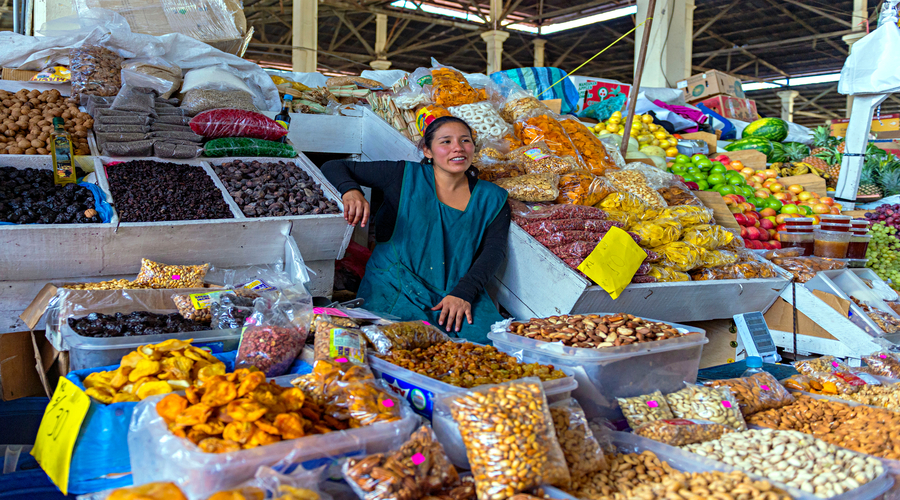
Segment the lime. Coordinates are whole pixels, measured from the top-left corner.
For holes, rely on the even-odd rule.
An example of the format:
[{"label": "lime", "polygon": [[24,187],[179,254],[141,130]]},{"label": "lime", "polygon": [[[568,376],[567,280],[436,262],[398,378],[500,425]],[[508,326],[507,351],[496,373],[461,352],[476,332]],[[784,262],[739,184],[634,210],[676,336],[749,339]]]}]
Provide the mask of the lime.
[{"label": "lime", "polygon": [[798,206],[801,212],[805,215],[812,215],[815,213],[814,212],[811,207],[804,205],[800,205]]},{"label": "lime", "polygon": [[766,200],[766,204],[767,208],[770,208],[776,211],[780,211],[784,205],[781,201],[776,198],[771,197]]},{"label": "lime", "polygon": [[752,187],[748,186],[741,186],[740,189],[741,191],[741,195],[745,197],[746,198],[755,197],[755,191]]},{"label": "lime", "polygon": [[718,186],[715,190],[721,194],[723,195],[734,194],[734,186],[726,184],[725,184]]},{"label": "lime", "polygon": [[682,154],[680,154],[675,157],[675,162],[678,163],[691,163],[691,159],[686,155]]},{"label": "lime", "polygon": [[737,186],[741,186],[745,185],[745,180],[740,176],[728,176],[727,180],[729,184]]},{"label": "lime", "polygon": [[780,211],[780,213],[785,214],[797,214],[801,211],[797,205],[790,204],[786,204],[788,205],[784,205]]},{"label": "lime", "polygon": [[721,185],[726,183],[726,179],[724,175],[720,173],[712,173],[708,176],[707,180],[709,184],[714,186]]},{"label": "lime", "polygon": [[712,168],[712,162],[705,158],[693,164],[697,165],[706,170],[708,170]]},{"label": "lime", "polygon": [[717,165],[718,162],[714,162],[712,167],[710,170],[711,173],[720,173],[724,174],[728,171],[726,167],[720,163]]},{"label": "lime", "polygon": [[694,174],[690,173],[688,173],[681,176],[684,180],[686,182],[697,182],[697,178]]},{"label": "lime", "polygon": [[700,179],[695,182],[700,190],[707,190],[710,188],[710,184],[706,180]]},{"label": "lime", "polygon": [[696,154],[691,157],[691,162],[695,164],[699,163],[702,160],[707,160],[707,156],[705,155],[700,154]]}]

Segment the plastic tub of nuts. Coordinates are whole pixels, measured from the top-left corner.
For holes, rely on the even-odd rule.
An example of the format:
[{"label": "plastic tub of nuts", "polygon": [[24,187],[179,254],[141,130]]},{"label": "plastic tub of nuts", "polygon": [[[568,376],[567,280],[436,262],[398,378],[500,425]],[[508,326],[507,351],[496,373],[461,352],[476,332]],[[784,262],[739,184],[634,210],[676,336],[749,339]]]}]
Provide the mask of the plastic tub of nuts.
[{"label": "plastic tub of nuts", "polygon": [[[658,390],[666,394],[682,389],[685,382],[696,382],[702,348],[708,341],[704,330],[680,324],[664,322],[643,318],[640,328],[632,328],[635,338],[648,322],[650,330],[665,330],[659,332],[663,340],[641,341],[620,345],[624,341],[616,336],[613,342],[594,342],[595,347],[579,347],[563,345],[561,337],[553,342],[530,338],[507,331],[506,323],[498,323],[488,337],[498,349],[509,354],[521,354],[523,361],[550,364],[565,370],[572,370],[579,385],[572,395],[582,404],[588,418],[604,417],[613,420],[623,419],[616,398],[641,396]],[[643,339],[652,338],[652,333],[640,334]],[[584,328],[585,323],[574,324],[576,328]],[[576,337],[576,344],[588,345]],[[601,317],[607,317],[607,313],[596,313]],[[575,315],[585,318],[595,315]]]},{"label": "plastic tub of nuts", "polygon": [[[182,319],[171,297],[173,294],[194,291],[209,291],[209,289],[195,289],[76,290],[65,290],[59,310],[52,310],[48,320],[48,338],[59,340],[59,349],[69,351],[71,371],[117,364],[123,356],[143,345],[158,343],[170,339],[194,339],[194,345],[208,349],[215,353],[236,350],[240,340],[240,329],[211,329],[206,325]],[[151,333],[160,330],[168,333]]]},{"label": "plastic tub of nuts", "polygon": [[[385,380],[396,394],[407,399],[414,410],[428,419],[432,418],[436,398],[443,394],[460,390],[461,388],[404,368],[374,356],[370,356],[370,365],[374,373]],[[558,379],[546,381],[542,383],[547,399],[552,402],[568,398],[578,386],[571,369],[567,367],[561,369],[566,373],[567,377]]]},{"label": "plastic tub of nuts", "polygon": [[[619,453],[634,453],[639,454],[646,451],[654,453],[659,460],[667,462],[674,469],[689,473],[716,472],[729,473],[741,470],[723,463],[671,446],[632,434],[620,432],[611,432],[612,443]],[[874,479],[859,487],[836,496],[832,496],[830,500],[869,500],[878,498],[891,488],[893,480],[886,472],[882,472]],[[757,474],[743,472],[752,479],[759,481],[769,481],[772,485],[782,489],[796,499],[801,500],[812,500],[820,498],[812,494]],[[550,498],[572,500],[574,497],[554,487],[545,485],[544,489]],[[698,492],[698,496],[702,496],[702,492]]]}]

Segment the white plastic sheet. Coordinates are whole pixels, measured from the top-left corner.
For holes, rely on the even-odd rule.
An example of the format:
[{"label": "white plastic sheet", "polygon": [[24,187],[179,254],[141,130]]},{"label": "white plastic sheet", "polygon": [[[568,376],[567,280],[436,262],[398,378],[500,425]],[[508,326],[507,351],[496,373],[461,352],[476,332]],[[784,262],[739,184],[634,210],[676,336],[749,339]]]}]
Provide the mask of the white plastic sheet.
[{"label": "white plastic sheet", "polygon": [[855,43],[842,69],[838,87],[839,93],[846,95],[871,94],[880,94],[891,93],[900,91],[900,68],[897,64],[896,58],[900,50],[900,30],[896,23],[886,23]]},{"label": "white plastic sheet", "polygon": [[379,82],[387,87],[391,87],[394,83],[410,73],[403,70],[365,70],[359,75],[363,78],[371,79]]},{"label": "white plastic sheet", "polygon": [[[659,97],[661,93],[657,91],[666,89],[652,89],[654,92],[641,91],[638,96],[635,111],[638,114],[643,114],[653,110],[658,119],[671,122],[676,131],[680,131],[686,129],[697,126],[696,123],[660,106],[656,105],[653,100],[661,100],[669,104],[669,102]],[[691,106],[686,104],[678,104],[684,106]],[[680,92],[675,89],[667,89],[673,90]]]},{"label": "white plastic sheet", "polygon": [[175,64],[185,70],[222,64],[228,66],[235,74],[240,76],[258,96],[256,106],[263,110],[276,111],[281,109],[281,103],[277,89],[269,76],[257,65],[234,55],[228,54],[195,39],[179,33],[157,36],[132,33],[123,17],[109,10],[95,9],[85,15],[57,20],[49,23],[39,32],[40,36],[29,37],[9,32],[0,32],[0,66],[28,70],[40,70],[50,62],[68,64],[68,53],[71,48],[86,45],[100,45],[119,52],[123,57],[160,57]]}]

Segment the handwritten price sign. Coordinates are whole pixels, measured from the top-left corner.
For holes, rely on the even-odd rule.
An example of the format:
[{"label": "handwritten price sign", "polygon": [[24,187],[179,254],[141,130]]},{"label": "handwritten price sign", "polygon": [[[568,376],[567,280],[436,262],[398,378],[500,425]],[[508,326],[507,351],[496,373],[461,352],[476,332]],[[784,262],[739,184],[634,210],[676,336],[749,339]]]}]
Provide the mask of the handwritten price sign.
[{"label": "handwritten price sign", "polygon": [[90,406],[90,399],[85,393],[66,378],[60,378],[55,392],[44,413],[35,443],[31,453],[54,483],[59,487],[63,494],[67,494],[68,481],[71,459],[75,442],[84,419]]},{"label": "handwritten price sign", "polygon": [[615,300],[628,285],[641,264],[647,256],[646,252],[638,246],[627,232],[619,228],[613,227],[606,234],[587,258],[577,268],[602,287]]}]

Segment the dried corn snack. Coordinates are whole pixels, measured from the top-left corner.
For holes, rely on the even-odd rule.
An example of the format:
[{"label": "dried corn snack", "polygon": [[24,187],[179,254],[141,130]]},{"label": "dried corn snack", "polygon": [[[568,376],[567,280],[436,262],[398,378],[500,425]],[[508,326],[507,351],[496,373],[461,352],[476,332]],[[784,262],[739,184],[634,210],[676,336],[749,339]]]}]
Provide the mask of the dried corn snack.
[{"label": "dried corn snack", "polygon": [[677,271],[686,272],[701,266],[702,264],[702,249],[688,243],[675,241],[652,249],[661,255],[660,265],[670,268]]},{"label": "dried corn snack", "polygon": [[644,203],[653,208],[665,208],[667,205],[663,197],[656,191],[650,187],[644,174],[636,169],[607,172],[607,176],[617,190],[621,192],[628,192],[640,198]]},{"label": "dried corn snack", "polygon": [[658,247],[678,241],[681,237],[683,228],[681,223],[677,219],[669,218],[662,218],[658,219],[639,222],[632,225],[629,230],[641,237],[641,246],[648,247]]},{"label": "dried corn snack", "polygon": [[709,250],[714,250],[730,244],[735,238],[734,234],[722,227],[714,224],[700,224],[686,228],[683,234],[682,240],[693,245]]},{"label": "dried corn snack", "polygon": [[686,227],[701,224],[708,224],[713,222],[713,211],[707,208],[688,205],[682,205],[664,208],[660,213],[660,217],[664,217],[677,218]]},{"label": "dried corn snack", "polygon": [[662,265],[651,265],[651,268],[647,275],[653,277],[659,282],[676,282],[691,281],[691,277],[686,273],[678,271]]},{"label": "dried corn snack", "polygon": [[611,194],[602,200],[597,206],[608,211],[613,210],[632,213],[638,220],[641,216],[649,207],[641,198],[627,191],[621,191]]}]

